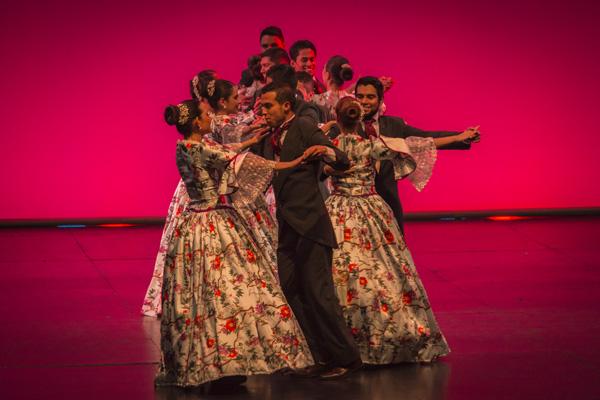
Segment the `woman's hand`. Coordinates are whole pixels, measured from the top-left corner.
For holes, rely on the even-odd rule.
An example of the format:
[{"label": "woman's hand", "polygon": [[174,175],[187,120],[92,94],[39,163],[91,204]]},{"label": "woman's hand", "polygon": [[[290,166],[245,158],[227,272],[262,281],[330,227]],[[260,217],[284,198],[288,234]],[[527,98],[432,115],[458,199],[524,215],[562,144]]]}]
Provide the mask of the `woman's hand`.
[{"label": "woman's hand", "polygon": [[305,150],[305,151],[303,155],[304,159],[308,161],[314,160],[319,158],[327,154],[329,148],[327,146],[319,145],[314,145]]},{"label": "woman's hand", "polygon": [[461,142],[471,143],[475,143],[480,141],[480,139],[479,124],[478,126],[472,127],[467,128],[465,131],[456,136],[456,141]]},{"label": "woman's hand", "polygon": [[328,134],[328,133],[334,125],[336,125],[337,122],[334,120],[328,122],[323,124],[320,128],[323,132],[324,134]]}]

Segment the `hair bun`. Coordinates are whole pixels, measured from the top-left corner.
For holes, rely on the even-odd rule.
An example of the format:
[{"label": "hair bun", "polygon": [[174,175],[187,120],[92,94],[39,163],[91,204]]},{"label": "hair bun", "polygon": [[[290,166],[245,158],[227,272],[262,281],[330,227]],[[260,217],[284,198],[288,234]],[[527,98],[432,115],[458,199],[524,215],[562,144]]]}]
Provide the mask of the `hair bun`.
[{"label": "hair bun", "polygon": [[176,125],[179,119],[179,108],[176,106],[170,105],[165,108],[164,114],[164,118],[168,125]]},{"label": "hair bun", "polygon": [[348,64],[343,64],[340,70],[338,75],[341,80],[344,81],[350,81],[353,77],[353,71],[352,67]]}]

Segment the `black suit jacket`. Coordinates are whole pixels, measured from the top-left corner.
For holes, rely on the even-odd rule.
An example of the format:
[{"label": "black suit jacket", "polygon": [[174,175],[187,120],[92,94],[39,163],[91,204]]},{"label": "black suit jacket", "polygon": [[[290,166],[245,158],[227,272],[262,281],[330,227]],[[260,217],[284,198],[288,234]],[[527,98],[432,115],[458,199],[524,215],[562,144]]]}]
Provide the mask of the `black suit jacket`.
[{"label": "black suit jacket", "polygon": [[[393,166],[389,160],[381,161],[379,171],[376,175],[375,182],[376,191],[386,202],[390,206],[401,229],[403,230],[403,212],[394,175]],[[402,118],[390,116],[380,116],[378,120],[379,126],[379,132],[381,136],[401,138],[406,138],[411,136],[436,138],[450,136],[458,134],[460,132],[446,131],[425,131],[406,124]],[[470,148],[470,144],[462,143],[454,143],[440,149],[453,149],[462,150]],[[328,137],[333,138],[339,135],[339,129],[335,125],[330,132]],[[361,126],[358,133],[365,137],[367,136]]]},{"label": "black suit jacket", "polygon": [[[337,242],[329,216],[319,189],[320,161],[313,161],[288,170],[279,171],[273,179],[273,184],[277,205],[277,217],[280,222],[284,221],[300,235],[319,243],[333,248],[337,247]],[[297,116],[292,122],[286,134],[280,156],[280,161],[291,161],[302,155],[306,149],[314,145],[322,145],[332,148],[336,154],[336,160],[329,165],[338,170],[347,170],[351,164],[346,154],[337,149],[310,118]],[[270,135],[250,150],[268,159],[275,159]]]}]

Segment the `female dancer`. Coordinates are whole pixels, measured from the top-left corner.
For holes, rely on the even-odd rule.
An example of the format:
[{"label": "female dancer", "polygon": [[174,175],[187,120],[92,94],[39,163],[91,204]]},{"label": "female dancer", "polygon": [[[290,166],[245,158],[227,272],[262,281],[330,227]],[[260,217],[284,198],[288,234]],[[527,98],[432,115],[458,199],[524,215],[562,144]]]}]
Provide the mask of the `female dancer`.
[{"label": "female dancer", "polygon": [[[292,168],[302,162],[302,157],[290,162],[271,162],[249,153],[243,157],[209,138],[211,118],[198,105],[198,101],[190,100],[165,109],[166,122],[175,126],[186,139],[177,143],[177,165],[191,201],[176,223],[167,250],[162,291],[161,345],[160,370],[154,382],[159,385],[195,386],[227,376],[269,373],[285,368],[301,368],[312,364],[311,356],[302,333],[277,283],[270,259],[256,243],[251,232],[231,204],[228,195],[235,190],[244,192],[243,197],[252,200],[269,182],[273,170]],[[252,170],[253,182],[240,181],[240,176],[248,176],[244,169]],[[240,144],[242,149],[260,140],[256,137]]]},{"label": "female dancer", "polygon": [[351,80],[353,76],[353,71],[348,59],[339,55],[337,55],[332,57],[327,61],[322,74],[327,89],[328,90],[321,94],[316,94],[312,97],[312,101],[317,104],[323,106],[329,111],[331,119],[335,119],[335,113],[336,105],[340,99],[350,95],[349,93],[342,89],[345,83]]},{"label": "female dancer", "polygon": [[333,193],[325,202],[335,230],[339,248],[333,251],[333,277],[337,295],[347,322],[359,347],[363,363],[382,364],[404,362],[427,362],[449,353],[449,348],[435,320],[424,288],[418,276],[413,260],[390,208],[375,191],[374,181],[378,160],[392,160],[397,179],[408,176],[418,190],[422,189],[429,179],[436,156],[436,147],[463,140],[475,135],[477,131],[466,131],[459,135],[438,139],[410,137],[406,139],[381,137],[376,139],[362,137],[357,132],[362,110],[359,103],[349,96],[340,100],[336,107],[337,119],[341,134],[332,142],[341,150],[347,153],[352,163],[351,167],[344,175],[332,176]]}]

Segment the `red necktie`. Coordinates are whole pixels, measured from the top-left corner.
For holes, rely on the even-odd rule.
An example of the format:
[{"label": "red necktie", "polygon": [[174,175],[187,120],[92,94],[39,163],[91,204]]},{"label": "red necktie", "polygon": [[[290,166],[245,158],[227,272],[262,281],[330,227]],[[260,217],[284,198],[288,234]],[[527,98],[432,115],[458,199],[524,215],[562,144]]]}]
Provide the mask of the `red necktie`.
[{"label": "red necktie", "polygon": [[376,130],[374,126],[375,120],[371,118],[372,119],[367,119],[363,121],[365,130],[365,133],[367,134],[367,138],[372,136],[376,138],[378,135]]},{"label": "red necktie", "polygon": [[271,143],[275,154],[279,156],[281,152],[281,138],[283,133],[288,130],[290,125],[293,120],[293,119],[286,122],[280,126],[274,129],[273,132],[271,139]]}]

